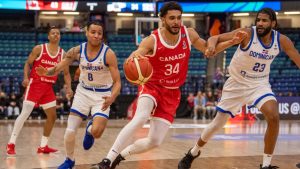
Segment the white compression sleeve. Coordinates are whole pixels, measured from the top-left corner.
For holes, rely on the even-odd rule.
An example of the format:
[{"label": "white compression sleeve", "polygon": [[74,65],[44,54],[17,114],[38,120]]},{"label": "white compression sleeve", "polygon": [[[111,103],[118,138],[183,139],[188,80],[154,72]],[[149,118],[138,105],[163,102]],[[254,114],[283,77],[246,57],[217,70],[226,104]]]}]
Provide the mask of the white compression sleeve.
[{"label": "white compression sleeve", "polygon": [[78,116],[73,115],[69,115],[68,120],[67,128],[65,132],[64,139],[66,154],[66,156],[72,160],[74,160],[74,156],[75,142],[75,137],[77,130],[79,127],[82,121],[82,118]]},{"label": "white compression sleeve", "polygon": [[112,161],[116,160],[115,159],[122,150],[129,145],[133,143],[133,137],[136,132],[143,127],[143,125],[147,122],[148,118],[149,118],[154,106],[154,102],[151,98],[147,97],[139,97],[138,102],[137,109],[135,115],[131,121],[122,129],[114,143],[107,156],[107,158],[111,160]]},{"label": "white compression sleeve", "polygon": [[125,158],[125,157],[129,155],[141,153],[145,152],[162,144],[163,141],[169,129],[170,125],[165,122],[161,121],[162,120],[153,119],[150,123],[150,128],[148,136],[145,138],[139,139],[125,149],[121,152],[121,156]]},{"label": "white compression sleeve", "polygon": [[23,103],[23,107],[21,113],[17,118],[14,124],[13,132],[12,133],[9,143],[11,143],[15,144],[17,138],[24,124],[24,123],[31,113],[34,107],[35,103],[30,101],[24,101]]}]

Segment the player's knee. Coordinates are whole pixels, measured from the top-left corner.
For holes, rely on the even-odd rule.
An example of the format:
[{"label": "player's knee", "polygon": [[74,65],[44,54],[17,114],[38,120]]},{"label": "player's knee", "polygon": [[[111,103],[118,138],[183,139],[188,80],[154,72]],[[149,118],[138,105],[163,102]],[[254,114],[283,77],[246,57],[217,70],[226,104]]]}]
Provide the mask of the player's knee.
[{"label": "player's knee", "polygon": [[159,139],[153,138],[151,140],[150,138],[150,143],[152,148],[155,148],[161,145],[163,141]]},{"label": "player's knee", "polygon": [[76,132],[74,130],[70,129],[66,129],[65,136],[64,134],[64,139],[66,142],[73,141],[75,138],[75,134]]},{"label": "player's knee", "polygon": [[279,124],[279,118],[280,120],[279,115],[278,113],[271,113],[273,114],[268,114],[266,117],[267,122],[271,124]]},{"label": "player's knee", "polygon": [[99,128],[95,129],[97,128],[92,128],[91,133],[94,138],[100,138],[104,131],[104,128],[100,127],[102,128]]},{"label": "player's knee", "polygon": [[47,118],[47,120],[53,123],[54,123],[57,117],[56,113],[48,113]]}]

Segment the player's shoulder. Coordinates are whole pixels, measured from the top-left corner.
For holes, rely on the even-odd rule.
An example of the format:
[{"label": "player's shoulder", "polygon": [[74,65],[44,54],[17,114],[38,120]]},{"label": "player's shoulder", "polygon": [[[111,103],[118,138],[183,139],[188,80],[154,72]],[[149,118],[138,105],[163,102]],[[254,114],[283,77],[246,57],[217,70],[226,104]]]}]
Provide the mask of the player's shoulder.
[{"label": "player's shoulder", "polygon": [[68,50],[68,54],[70,52],[74,53],[78,53],[79,55],[80,51],[80,45],[73,47],[72,48]]}]

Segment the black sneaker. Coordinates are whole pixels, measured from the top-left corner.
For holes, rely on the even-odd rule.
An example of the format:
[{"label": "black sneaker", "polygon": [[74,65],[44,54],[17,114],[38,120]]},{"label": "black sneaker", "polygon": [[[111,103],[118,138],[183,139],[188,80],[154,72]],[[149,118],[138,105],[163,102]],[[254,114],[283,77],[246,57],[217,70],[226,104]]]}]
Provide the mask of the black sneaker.
[{"label": "black sneaker", "polygon": [[120,155],[122,154],[119,154],[113,162],[110,169],[115,169],[116,166],[120,164],[120,162],[125,160],[125,158]]},{"label": "black sneaker", "polygon": [[262,163],[260,166],[260,169],[278,169],[280,167],[276,166],[272,166],[270,165],[266,167],[262,167]]},{"label": "black sneaker", "polygon": [[111,161],[109,159],[105,158],[99,163],[91,166],[93,167],[89,168],[92,169],[110,169],[110,167]]},{"label": "black sneaker", "polygon": [[191,165],[194,159],[198,157],[199,157],[200,153],[200,150],[196,156],[193,156],[191,153],[191,148],[186,155],[181,159],[178,165],[178,169],[190,169],[191,167]]},{"label": "black sneaker", "polygon": [[295,165],[297,166],[296,167],[300,168],[300,163],[299,163]]}]

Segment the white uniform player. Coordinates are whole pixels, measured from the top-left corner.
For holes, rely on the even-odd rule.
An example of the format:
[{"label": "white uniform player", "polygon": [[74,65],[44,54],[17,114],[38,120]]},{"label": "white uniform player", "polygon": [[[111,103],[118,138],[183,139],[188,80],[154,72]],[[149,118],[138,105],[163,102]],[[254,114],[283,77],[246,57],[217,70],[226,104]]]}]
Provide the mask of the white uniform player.
[{"label": "white uniform player", "polygon": [[90,111],[93,117],[87,124],[86,131],[83,142],[84,149],[87,150],[91,148],[94,142],[94,138],[100,138],[103,133],[107,123],[109,115],[109,108],[119,94],[121,86],[121,82],[116,55],[114,53],[108,46],[103,43],[103,27],[101,23],[92,21],[87,24],[86,36],[88,41],[78,46],[71,48],[67,53],[65,58],[53,68],[48,70],[44,68],[37,68],[37,72],[43,75],[54,75],[62,68],[71,64],[74,60],[78,60],[80,63],[80,72],[79,83],[77,87],[73,102],[68,119],[68,123],[64,138],[66,153],[66,160],[57,168],[62,169],[66,169],[73,168],[75,165],[74,148],[75,150],[75,136],[83,118],[86,118]]},{"label": "white uniform player", "polygon": [[269,82],[270,66],[274,59],[280,52],[279,32],[272,30],[271,37],[272,35],[272,41],[270,46],[265,46],[260,40],[257,35],[256,30],[256,25],[251,28],[252,34],[250,41],[247,46],[243,48],[239,45],[232,59],[228,69],[229,69],[230,78],[226,82],[224,86],[221,99],[217,106],[217,110],[221,112],[228,113],[233,117],[237,113],[238,113],[241,107],[246,104],[251,105],[248,107],[253,107],[255,106],[260,109],[263,104],[264,103],[269,100],[276,100],[275,96],[271,89]]},{"label": "white uniform player", "polygon": [[271,165],[272,155],[274,151],[279,131],[279,111],[278,104],[269,84],[270,65],[276,56],[283,50],[300,69],[300,57],[299,53],[290,39],[286,36],[274,30],[277,24],[276,12],[270,8],[263,8],[258,11],[255,22],[257,25],[250,28],[240,28],[224,34],[217,35],[218,39],[217,41],[211,38],[208,41],[208,47],[213,49],[216,43],[228,40],[239,31],[245,31],[248,35],[240,44],[233,57],[229,67],[229,71],[230,75],[229,79],[225,82],[221,99],[217,107],[218,113],[212,122],[205,128],[197,142],[193,148],[189,150],[187,154],[181,159],[178,165],[178,169],[185,169],[190,168],[194,159],[200,155],[201,150],[217,131],[225,125],[228,119],[236,114],[243,105],[248,104],[252,107],[257,107],[263,114],[267,123],[267,127],[264,138],[265,147],[264,148],[263,161],[259,168],[262,169],[276,169],[279,167]]},{"label": "white uniform player", "polygon": [[110,95],[113,82],[108,66],[106,64],[106,53],[109,48],[108,46],[102,43],[100,50],[96,57],[92,60],[89,60],[86,55],[86,47],[87,43],[80,44],[80,54],[79,63],[80,72],[79,83],[77,87],[72,106],[70,111],[79,115],[84,118],[88,116],[90,111],[93,117],[97,116],[101,116],[107,118],[109,117],[109,113],[110,109],[108,108],[104,111],[101,110],[102,105],[105,100],[101,97]]}]

